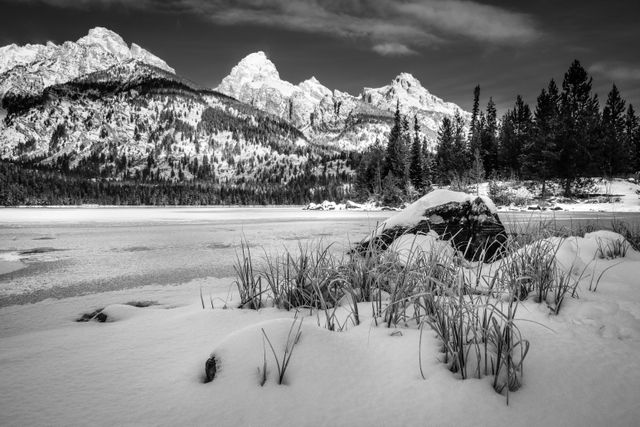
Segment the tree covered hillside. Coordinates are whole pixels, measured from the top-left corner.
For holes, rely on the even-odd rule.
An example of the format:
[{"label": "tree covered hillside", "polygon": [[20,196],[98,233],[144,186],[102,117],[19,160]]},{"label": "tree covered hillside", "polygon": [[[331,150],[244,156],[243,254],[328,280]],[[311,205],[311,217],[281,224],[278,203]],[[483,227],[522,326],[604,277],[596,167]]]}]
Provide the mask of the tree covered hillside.
[{"label": "tree covered hillside", "polygon": [[[296,128],[281,120],[218,93],[200,90],[168,73],[135,61],[46,89],[41,96],[22,98],[5,98],[3,106],[7,113],[0,130],[2,159],[20,166],[17,170],[6,164],[3,177],[11,186],[3,190],[3,204],[42,203],[118,203],[169,204],[212,203],[302,203],[322,197],[343,197],[351,177],[351,157],[344,153],[311,145]],[[102,190],[92,190],[93,196],[71,194],[86,179],[111,187],[109,196]],[[118,194],[122,188],[153,188],[163,194],[155,198]],[[37,191],[20,182],[35,176],[48,182],[52,191]],[[174,187],[190,193],[204,193],[200,196],[178,197],[168,189]]]}]

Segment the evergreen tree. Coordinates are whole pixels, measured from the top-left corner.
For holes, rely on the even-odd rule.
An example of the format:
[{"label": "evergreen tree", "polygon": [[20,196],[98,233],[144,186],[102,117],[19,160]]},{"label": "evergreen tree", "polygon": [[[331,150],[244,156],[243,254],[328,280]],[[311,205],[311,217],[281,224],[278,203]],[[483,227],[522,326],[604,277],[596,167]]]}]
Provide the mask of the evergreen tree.
[{"label": "evergreen tree", "polygon": [[476,192],[479,197],[479,184],[484,180],[485,176],[485,171],[483,163],[479,148],[474,153],[474,157],[471,169],[470,170],[470,178],[475,182],[476,186]]},{"label": "evergreen tree", "polygon": [[[564,180],[564,191],[567,196],[571,195],[571,185],[579,175],[593,173],[594,166],[600,161],[597,144],[599,120],[598,99],[591,93],[592,79],[576,59],[565,74],[562,85],[562,92],[560,98],[560,131],[558,139],[559,157],[559,177]],[[591,149],[595,154],[590,155]]]},{"label": "evergreen tree", "polygon": [[464,131],[464,120],[458,111],[456,111],[453,121],[453,143],[451,157],[452,155],[452,169],[449,170],[454,172],[460,176],[466,172],[470,166],[472,159],[468,151]]},{"label": "evergreen tree", "polygon": [[547,181],[556,174],[558,157],[557,152],[557,144],[559,111],[558,106],[559,96],[557,87],[554,80],[551,80],[547,90],[543,89],[537,100],[536,109],[534,115],[534,122],[533,133],[524,148],[522,158],[522,164],[524,173],[527,177],[539,180],[542,185],[541,196],[545,197]]},{"label": "evergreen tree", "polygon": [[384,156],[385,152],[381,144],[377,142],[366,151],[363,154],[356,171],[356,180],[355,184],[357,193],[364,197],[368,197],[372,195],[380,195],[382,190],[382,169],[384,165]]},{"label": "evergreen tree", "polygon": [[609,176],[616,175],[626,171],[625,165],[630,157],[631,151],[625,142],[624,136],[625,130],[625,103],[622,99],[615,83],[608,95],[602,116],[602,147],[604,164],[602,166],[605,173]]},{"label": "evergreen tree", "polygon": [[436,152],[436,168],[439,182],[448,183],[449,171],[454,170],[453,156],[454,136],[454,127],[450,118],[444,116],[438,134]]},{"label": "evergreen tree", "polygon": [[498,169],[498,155],[497,138],[498,128],[496,107],[492,97],[490,97],[486,111],[486,120],[481,132],[480,154],[486,171],[489,174]]},{"label": "evergreen tree", "polygon": [[420,128],[418,123],[417,116],[414,119],[414,136],[411,149],[409,172],[409,178],[415,189],[419,191],[423,191],[426,185],[425,178],[425,170],[422,146],[420,139],[419,132]]},{"label": "evergreen tree", "polygon": [[470,159],[474,154],[476,149],[480,149],[481,141],[481,129],[479,125],[480,117],[479,103],[480,91],[480,87],[479,85],[474,88],[474,95],[472,113],[469,136],[468,137],[468,144],[466,148]]},{"label": "evergreen tree", "polygon": [[636,172],[640,171],[640,127],[639,120],[635,113],[633,106],[629,103],[625,117],[625,131],[624,138],[626,147],[627,146],[631,153],[628,164],[628,170],[631,172]]},{"label": "evergreen tree", "polygon": [[436,170],[436,159],[434,154],[429,148],[429,144],[426,138],[422,140],[422,155],[424,163],[423,164],[423,171],[425,186],[430,187],[432,183],[434,178],[434,174]]},{"label": "evergreen tree", "polygon": [[394,125],[391,129],[387,148],[385,163],[385,181],[387,174],[391,174],[398,184],[403,188],[407,177],[407,160],[405,140],[408,129],[408,122],[401,117],[398,103],[394,117]]},{"label": "evergreen tree", "polygon": [[523,148],[528,144],[531,137],[532,125],[532,117],[530,109],[528,105],[524,103],[522,97],[518,94],[514,109],[507,112],[504,117],[500,132],[499,151],[499,160],[502,165],[505,172],[509,172],[519,176],[521,172],[521,159]]}]

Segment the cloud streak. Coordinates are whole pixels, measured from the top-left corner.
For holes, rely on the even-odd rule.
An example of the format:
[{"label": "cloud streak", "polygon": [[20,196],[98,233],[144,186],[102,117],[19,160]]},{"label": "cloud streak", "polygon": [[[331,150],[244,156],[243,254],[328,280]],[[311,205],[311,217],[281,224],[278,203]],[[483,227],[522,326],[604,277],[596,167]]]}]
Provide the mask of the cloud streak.
[{"label": "cloud streak", "polygon": [[343,38],[365,43],[374,51],[382,55],[404,55],[415,54],[417,49],[441,44],[462,38],[497,45],[520,45],[534,42],[541,34],[537,25],[530,16],[498,7],[469,0],[167,0],[99,0],[92,2],[85,0],[14,0],[19,1],[41,1],[61,7],[88,7],[92,4],[124,6],[134,8],[197,14],[220,25],[250,24]]},{"label": "cloud streak", "polygon": [[372,47],[373,51],[383,56],[405,56],[414,55],[418,53],[405,45],[400,43],[380,43],[382,44],[377,44]]},{"label": "cloud streak", "polygon": [[621,64],[598,62],[589,67],[589,72],[595,74],[607,77],[614,81],[630,82],[631,81],[640,81],[640,67]]}]

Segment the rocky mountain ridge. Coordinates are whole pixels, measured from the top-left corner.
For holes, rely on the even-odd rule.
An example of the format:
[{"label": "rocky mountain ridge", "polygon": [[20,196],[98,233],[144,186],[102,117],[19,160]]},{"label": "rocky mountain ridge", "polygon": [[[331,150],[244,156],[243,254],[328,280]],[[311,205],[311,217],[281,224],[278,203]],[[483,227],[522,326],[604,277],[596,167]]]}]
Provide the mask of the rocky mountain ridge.
[{"label": "rocky mountain ridge", "polygon": [[[264,52],[255,52],[242,59],[222,81],[216,90],[289,121],[304,132],[310,139],[345,148],[363,148],[381,138],[381,133],[388,132],[390,118],[398,105],[402,114],[411,118],[417,117],[424,137],[433,143],[443,117],[460,114],[465,121],[469,121],[470,115],[455,104],[444,101],[424,88],[418,80],[409,73],[401,73],[387,85],[377,88],[364,88],[357,97],[338,90],[330,90],[313,77],[296,85],[281,79],[275,64],[269,60]],[[359,133],[360,145],[349,140],[354,132]]]},{"label": "rocky mountain ridge", "polygon": [[176,73],[166,62],[134,43],[129,47],[119,35],[105,28],[97,27],[90,30],[87,35],[74,42],[68,41],[60,45],[49,42],[45,45],[31,44],[20,46],[15,44],[0,47],[0,100],[8,96],[16,96],[35,95],[42,92],[45,88],[70,81],[81,76],[109,68],[120,63],[135,60],[157,67],[171,73]]},{"label": "rocky mountain ridge", "polygon": [[223,188],[238,186],[261,194],[277,185],[310,197],[329,191],[334,199],[338,191],[347,191],[350,187],[359,152],[377,141],[384,145],[393,123],[393,113],[398,104],[405,115],[418,117],[425,138],[432,141],[442,116],[465,113],[456,106],[432,95],[410,74],[401,74],[388,85],[380,88],[366,88],[357,96],[327,88],[314,76],[295,85],[280,78],[277,68],[262,52],[251,54],[241,61],[215,90],[207,90],[179,76],[165,62],[134,43],[128,46],[120,36],[104,28],[95,28],[76,42],[43,45],[7,46],[0,48],[0,159],[30,168],[47,168],[78,177],[121,182],[204,182]]}]

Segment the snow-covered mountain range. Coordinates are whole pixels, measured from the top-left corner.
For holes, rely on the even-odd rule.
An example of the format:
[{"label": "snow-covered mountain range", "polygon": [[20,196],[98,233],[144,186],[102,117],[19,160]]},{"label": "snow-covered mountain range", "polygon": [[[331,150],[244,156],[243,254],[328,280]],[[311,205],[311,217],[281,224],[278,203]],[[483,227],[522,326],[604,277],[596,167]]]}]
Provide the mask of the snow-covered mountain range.
[{"label": "snow-covered mountain range", "polygon": [[[433,142],[443,116],[453,117],[458,112],[465,120],[469,120],[470,115],[455,104],[446,102],[432,94],[411,74],[402,73],[393,79],[390,84],[377,88],[364,88],[357,97],[338,90],[331,90],[312,77],[296,85],[281,79],[276,67],[267,57],[264,52],[257,52],[249,55],[240,61],[222,81],[216,90],[289,121],[304,132],[311,139],[319,139],[326,143],[343,147],[358,148],[374,142],[381,137],[381,131],[388,130],[389,119],[399,104],[402,114],[412,117],[417,116],[423,135]],[[359,141],[353,141],[353,126],[363,117],[368,118],[360,127]]]},{"label": "snow-covered mountain range", "polygon": [[279,183],[297,182],[309,176],[338,177],[344,181],[353,173],[346,151],[361,151],[377,141],[385,143],[393,123],[393,114],[397,105],[408,118],[417,117],[424,137],[433,142],[442,117],[459,114],[468,121],[469,114],[431,94],[411,74],[401,73],[388,85],[378,88],[364,88],[358,96],[328,88],[312,77],[296,85],[281,79],[276,67],[263,52],[252,53],[239,62],[214,90],[207,90],[179,77],[167,63],[134,43],[129,46],[119,35],[99,26],[77,41],[45,45],[7,46],[0,48],[0,159],[49,165],[66,170],[78,170],[87,176],[121,178],[144,175],[170,180],[195,177],[209,177],[227,183],[270,182],[276,175]]},{"label": "snow-covered mountain range", "polygon": [[176,72],[166,62],[134,43],[129,47],[119,35],[105,28],[97,27],[90,30],[88,34],[75,42],[67,41],[60,45],[49,42],[45,45],[31,44],[20,46],[13,44],[0,48],[0,100],[8,95],[32,95],[40,93],[46,88],[56,84],[65,83],[83,75],[106,69],[123,62],[134,60],[149,64],[172,73]]}]

